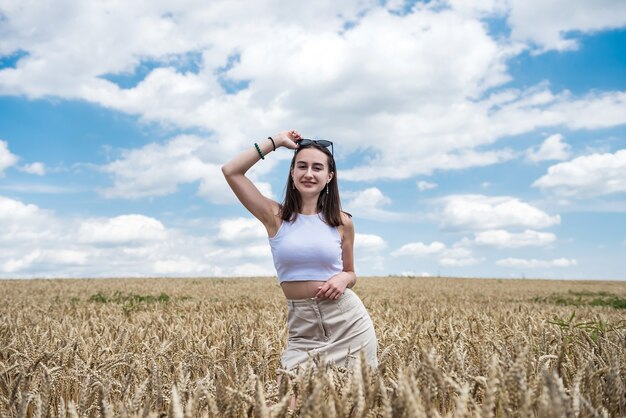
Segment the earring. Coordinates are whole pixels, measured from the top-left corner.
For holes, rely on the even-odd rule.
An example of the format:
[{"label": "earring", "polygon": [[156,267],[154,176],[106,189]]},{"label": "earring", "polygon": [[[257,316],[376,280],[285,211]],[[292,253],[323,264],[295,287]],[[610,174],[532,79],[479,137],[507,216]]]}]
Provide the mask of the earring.
[{"label": "earring", "polygon": [[327,196],[329,192],[329,188],[328,184],[330,183],[327,183],[326,188],[326,192]]},{"label": "earring", "polygon": [[295,183],[292,179],[292,190],[296,189],[295,188]]}]

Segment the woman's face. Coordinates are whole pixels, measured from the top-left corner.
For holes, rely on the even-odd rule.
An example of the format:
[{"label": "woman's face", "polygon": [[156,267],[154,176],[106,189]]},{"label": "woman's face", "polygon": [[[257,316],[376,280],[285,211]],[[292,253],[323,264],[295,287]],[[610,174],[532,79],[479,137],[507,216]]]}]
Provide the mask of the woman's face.
[{"label": "woman's face", "polygon": [[328,160],[328,156],[323,152],[314,148],[307,148],[298,152],[291,173],[296,189],[302,194],[309,194],[317,196],[326,186],[327,183],[332,179],[333,173],[329,171]]}]

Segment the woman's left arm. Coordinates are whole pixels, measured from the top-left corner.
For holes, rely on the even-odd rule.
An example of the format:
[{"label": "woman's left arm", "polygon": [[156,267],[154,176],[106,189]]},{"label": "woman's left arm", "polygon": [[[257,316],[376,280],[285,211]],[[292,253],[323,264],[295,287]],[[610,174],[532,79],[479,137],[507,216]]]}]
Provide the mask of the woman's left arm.
[{"label": "woman's left arm", "polygon": [[346,288],[350,288],[354,286],[356,282],[356,275],[354,271],[354,238],[355,234],[352,219],[344,213],[342,213],[343,226],[341,227],[342,233],[342,249],[343,271],[333,276],[323,285],[319,287],[316,297],[320,298],[337,299],[343,294]]}]

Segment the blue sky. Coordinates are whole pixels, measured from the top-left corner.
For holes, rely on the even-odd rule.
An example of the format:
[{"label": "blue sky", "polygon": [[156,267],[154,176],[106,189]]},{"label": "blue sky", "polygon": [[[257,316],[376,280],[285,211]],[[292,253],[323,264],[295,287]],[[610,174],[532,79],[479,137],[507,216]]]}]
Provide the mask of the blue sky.
[{"label": "blue sky", "polygon": [[[626,280],[626,5],[623,1],[373,1],[297,3],[265,0],[256,2],[221,1],[162,4],[56,0],[25,8],[19,1],[0,1],[0,277],[239,276],[275,274],[264,228],[237,203],[221,176],[220,166],[238,152],[279,131],[296,128],[306,136],[334,140],[344,209],[353,214],[356,228],[356,266],[358,275],[439,275],[471,277],[605,279]],[[253,168],[250,175],[266,195],[281,200],[291,153],[281,149]]]}]

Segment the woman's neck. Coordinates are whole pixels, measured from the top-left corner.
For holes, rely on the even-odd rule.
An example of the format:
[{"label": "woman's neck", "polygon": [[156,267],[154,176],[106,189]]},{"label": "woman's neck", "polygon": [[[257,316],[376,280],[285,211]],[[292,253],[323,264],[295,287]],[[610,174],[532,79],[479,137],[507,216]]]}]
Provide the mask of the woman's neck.
[{"label": "woman's neck", "polygon": [[301,211],[300,209],[301,214],[306,215],[313,215],[318,213],[317,204],[317,198],[313,199],[303,199],[302,202]]}]

